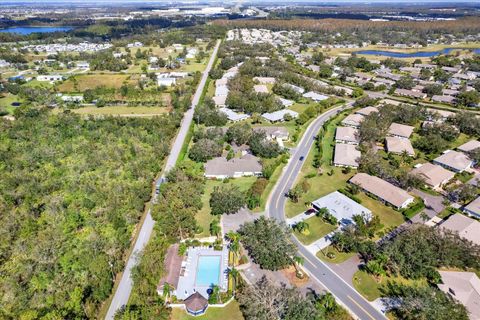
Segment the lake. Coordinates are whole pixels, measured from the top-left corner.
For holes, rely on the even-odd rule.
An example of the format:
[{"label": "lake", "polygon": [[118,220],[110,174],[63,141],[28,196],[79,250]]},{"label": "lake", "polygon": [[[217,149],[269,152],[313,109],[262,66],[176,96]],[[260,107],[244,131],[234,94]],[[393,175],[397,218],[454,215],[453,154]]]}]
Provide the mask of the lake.
[{"label": "lake", "polygon": [[447,54],[454,50],[472,50],[476,54],[480,54],[480,48],[475,49],[469,48],[446,48],[441,50],[435,51],[420,51],[408,53],[398,52],[393,51],[373,50],[367,50],[355,51],[354,53],[358,54],[367,55],[377,55],[395,58],[426,58],[436,56],[442,54]]},{"label": "lake", "polygon": [[43,33],[62,32],[69,31],[73,29],[73,27],[67,26],[28,26],[24,27],[14,27],[2,29],[0,29],[0,32],[7,33],[14,33],[24,35],[28,35],[34,33]]}]

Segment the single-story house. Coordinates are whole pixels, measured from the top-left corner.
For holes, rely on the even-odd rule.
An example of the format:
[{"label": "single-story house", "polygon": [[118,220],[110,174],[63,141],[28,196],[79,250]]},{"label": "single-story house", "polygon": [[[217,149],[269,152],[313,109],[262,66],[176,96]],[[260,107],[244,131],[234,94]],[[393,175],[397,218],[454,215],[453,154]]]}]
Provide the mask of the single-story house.
[{"label": "single-story house", "polygon": [[61,98],[62,101],[66,102],[70,102],[79,103],[83,101],[83,95],[62,95]]},{"label": "single-story house", "polygon": [[253,130],[259,132],[257,131],[262,131],[266,133],[267,139],[272,139],[270,140],[279,139],[285,141],[289,139],[289,134],[288,130],[284,127],[270,126],[264,126],[262,127],[254,127]]},{"label": "single-story house", "polygon": [[204,176],[207,178],[221,179],[232,178],[236,178],[244,176],[260,176],[262,173],[262,166],[260,163],[258,158],[250,154],[246,154],[240,158],[235,158],[228,160],[224,157],[218,157],[207,161],[204,167],[205,171]]},{"label": "single-story house", "polygon": [[449,89],[445,88],[446,89],[442,89],[443,96],[444,95],[455,96],[459,94],[460,92],[457,90],[453,89]]},{"label": "single-story house", "polygon": [[293,105],[294,103],[294,101],[287,99],[279,97],[278,96],[278,101],[285,107],[289,107]]},{"label": "single-story house", "polygon": [[82,69],[87,69],[91,66],[90,65],[88,62],[84,61],[80,61],[76,63],[76,67]]},{"label": "single-story house", "polygon": [[463,211],[468,214],[474,216],[478,218],[480,218],[480,196],[474,200],[464,207]]},{"label": "single-story house", "polygon": [[472,140],[458,147],[457,150],[467,153],[468,153],[476,149],[480,148],[480,141],[476,140]]},{"label": "single-story house", "polygon": [[248,119],[250,116],[251,115],[238,113],[230,109],[225,107],[221,107],[221,108],[217,109],[221,112],[227,115],[228,120],[233,121],[231,122],[236,122]]},{"label": "single-story house", "polygon": [[455,102],[456,98],[452,96],[446,95],[433,95],[431,99],[432,99],[433,102],[437,102],[442,103],[452,104]]},{"label": "single-story house", "polygon": [[433,163],[440,165],[449,170],[456,172],[462,172],[468,169],[472,166],[473,162],[468,156],[463,153],[451,150],[447,150],[440,156],[434,159]]},{"label": "single-story house", "polygon": [[354,128],[358,128],[363,120],[364,120],[364,116],[363,116],[359,114],[351,114],[349,115],[341,121],[341,124],[345,126],[353,127]]},{"label": "single-story house", "polygon": [[363,215],[366,219],[370,220],[372,216],[372,212],[367,208],[339,192],[335,191],[312,202],[312,205],[315,210],[319,210],[322,208],[327,208],[330,214],[331,214],[343,225],[355,224],[352,219],[354,215]]},{"label": "single-story house", "polygon": [[268,93],[268,89],[266,85],[260,84],[258,85],[254,85],[254,91],[257,93]]},{"label": "single-story house", "polygon": [[452,171],[446,169],[441,166],[429,163],[425,163],[417,166],[411,171],[411,174],[416,175],[423,179],[425,182],[425,184],[433,189],[439,190],[443,186],[449,182],[455,175]]},{"label": "single-story house", "polygon": [[449,271],[439,271],[443,283],[437,285],[440,290],[441,290],[464,305],[469,313],[469,319],[474,320],[480,320],[480,280],[477,275],[473,272]]},{"label": "single-story house", "polygon": [[253,79],[254,81],[258,81],[261,84],[274,84],[276,81],[277,80],[273,77],[254,77]]},{"label": "single-story house", "polygon": [[355,113],[358,114],[365,116],[367,116],[374,112],[378,112],[378,109],[375,107],[371,106],[367,106],[367,107],[362,108],[356,111]]},{"label": "single-story house", "polygon": [[466,239],[472,242],[477,245],[480,245],[480,224],[477,220],[473,219],[461,214],[453,214],[446,220],[439,225],[440,227],[454,232],[458,232],[461,237]]},{"label": "single-story house", "polygon": [[356,168],[360,165],[358,161],[361,156],[361,152],[357,149],[355,145],[351,144],[346,144],[338,143],[335,144],[333,164],[338,167],[351,167]]},{"label": "single-story house", "polygon": [[399,88],[395,89],[395,94],[402,96],[413,98],[424,99],[427,97],[427,94],[426,94],[422,92],[405,89],[402,89]]},{"label": "single-story house", "polygon": [[176,84],[176,78],[172,77],[159,77],[161,78],[157,78],[157,85],[160,86],[171,86]]},{"label": "single-story house", "polygon": [[50,81],[54,82],[57,81],[61,81],[65,78],[61,75],[39,75],[35,78],[39,81]]},{"label": "single-story house", "polygon": [[322,101],[328,99],[328,97],[324,95],[311,91],[308,92],[303,94],[303,97],[311,99],[317,102],[320,101]]},{"label": "single-story house", "polygon": [[215,85],[216,87],[223,86],[227,86],[228,82],[228,79],[226,78],[221,78],[215,81]]},{"label": "single-story house", "polygon": [[266,113],[262,114],[262,117],[267,120],[271,122],[279,122],[284,121],[284,119],[285,115],[289,115],[293,118],[297,118],[298,117],[298,113],[292,110],[286,109],[282,109],[284,110],[280,110],[270,113]]},{"label": "single-story house", "polygon": [[337,127],[336,130],[335,139],[336,143],[353,144],[358,144],[359,142],[358,130],[354,128],[350,127]]},{"label": "single-story house", "polygon": [[387,152],[398,154],[402,154],[406,151],[409,156],[414,156],[415,152],[411,143],[409,139],[401,138],[395,136],[393,137],[386,137],[385,140],[385,147]]},{"label": "single-story house", "polygon": [[374,176],[369,175],[365,173],[358,173],[348,181],[358,186],[367,192],[377,197],[386,203],[392,205],[394,208],[399,209],[405,208],[409,205],[414,202],[414,197],[409,194],[404,190],[384,180]]},{"label": "single-story house", "polygon": [[395,137],[406,138],[408,139],[411,135],[413,133],[414,127],[397,123],[392,123],[390,127],[389,128],[388,134]]},{"label": "single-story house", "polygon": [[285,85],[284,83],[284,86],[292,89],[297,93],[299,94],[303,94],[305,91],[305,89],[301,87],[286,83]]}]

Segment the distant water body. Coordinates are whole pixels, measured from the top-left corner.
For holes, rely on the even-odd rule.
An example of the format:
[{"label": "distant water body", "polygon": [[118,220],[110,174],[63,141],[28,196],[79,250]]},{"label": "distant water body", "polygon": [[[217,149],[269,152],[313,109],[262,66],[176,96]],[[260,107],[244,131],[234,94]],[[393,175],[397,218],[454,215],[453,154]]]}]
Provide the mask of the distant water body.
[{"label": "distant water body", "polygon": [[67,26],[40,26],[34,27],[36,26],[29,26],[25,27],[14,27],[10,28],[0,29],[0,32],[7,33],[14,33],[24,35],[28,35],[34,33],[45,33],[60,32],[64,32],[69,31],[73,29],[73,27]]},{"label": "distant water body", "polygon": [[454,50],[472,50],[476,54],[480,54],[480,48],[476,49],[468,48],[444,48],[446,49],[435,51],[420,51],[408,53],[390,51],[374,50],[367,50],[355,51],[354,53],[358,54],[367,55],[377,55],[395,58],[425,58],[432,57],[443,54],[447,54]]}]

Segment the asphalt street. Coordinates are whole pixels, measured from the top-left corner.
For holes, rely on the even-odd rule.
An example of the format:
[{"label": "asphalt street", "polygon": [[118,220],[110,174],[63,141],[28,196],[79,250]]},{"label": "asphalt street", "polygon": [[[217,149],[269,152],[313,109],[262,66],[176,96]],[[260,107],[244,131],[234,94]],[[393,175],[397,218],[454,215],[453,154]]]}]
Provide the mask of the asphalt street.
[{"label": "asphalt street", "polygon": [[[334,295],[338,301],[359,319],[363,320],[376,319],[387,319],[383,314],[376,309],[352,287],[324,263],[311,253],[293,236],[293,240],[298,247],[299,255],[304,258],[304,262],[303,266],[309,274],[312,277],[318,281]],[[325,122],[333,116],[342,111],[352,106],[352,101],[344,105],[327,111],[315,119],[314,121],[308,128],[298,145],[294,150],[289,162],[284,170],[275,187],[269,199],[267,206],[267,215],[280,221],[285,221],[285,204],[287,199],[286,194],[293,186],[301,170],[304,162],[299,159],[302,157],[306,158],[315,141],[315,137]]]},{"label": "asphalt street", "polygon": [[[128,303],[133,284],[131,273],[132,269],[138,262],[137,256],[144,248],[148,242],[151,236],[155,222],[152,217],[149,209],[141,227],[131,255],[128,259],[127,263],[119,284],[115,292],[105,319],[113,320],[116,312]],[[163,173],[167,172],[175,166],[191,124],[193,117],[195,108],[199,102],[203,92],[208,76],[216,57],[220,43],[218,40],[205,70],[192,100],[191,108],[185,113],[178,133],[176,137],[170,153],[167,159]],[[165,176],[163,175],[156,180],[157,189],[164,182]],[[157,197],[153,197],[150,202],[155,202]]]}]

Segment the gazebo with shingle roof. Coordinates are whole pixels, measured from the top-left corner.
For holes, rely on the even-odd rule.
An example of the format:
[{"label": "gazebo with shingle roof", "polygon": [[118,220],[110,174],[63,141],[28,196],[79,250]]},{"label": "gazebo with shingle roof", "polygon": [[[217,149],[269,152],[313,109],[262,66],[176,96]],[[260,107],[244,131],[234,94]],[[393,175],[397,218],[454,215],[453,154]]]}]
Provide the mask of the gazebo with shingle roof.
[{"label": "gazebo with shingle roof", "polygon": [[195,292],[186,299],[184,301],[185,307],[188,313],[192,314],[193,315],[199,315],[204,313],[208,306],[208,300],[204,297],[198,292]]}]

